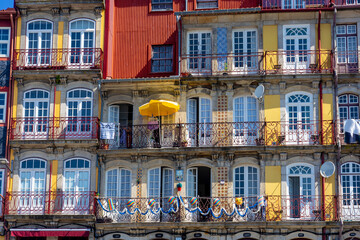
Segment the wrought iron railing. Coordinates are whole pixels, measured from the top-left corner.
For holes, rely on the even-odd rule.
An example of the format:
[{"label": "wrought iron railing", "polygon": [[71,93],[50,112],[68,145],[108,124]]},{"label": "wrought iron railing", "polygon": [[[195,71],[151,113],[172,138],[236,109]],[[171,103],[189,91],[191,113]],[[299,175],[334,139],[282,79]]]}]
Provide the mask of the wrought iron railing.
[{"label": "wrought iron railing", "polygon": [[299,9],[320,8],[325,8],[330,7],[330,1],[328,0],[309,0],[303,1],[295,0],[297,1],[291,0],[292,1],[286,0],[262,0],[262,9],[265,10],[284,10]]},{"label": "wrought iron railing", "polygon": [[334,196],[330,195],[325,196],[323,201],[321,196],[268,196],[261,199],[257,197],[216,197],[212,198],[200,197],[195,198],[187,197],[178,198],[171,204],[169,198],[111,198],[101,197],[97,199],[96,212],[96,217],[98,222],[114,223],[121,222],[207,222],[230,221],[236,222],[249,221],[332,221],[338,221],[338,198]]},{"label": "wrought iron railing", "polygon": [[114,140],[102,140],[102,148],[107,149],[130,148],[149,148],[172,147],[212,147],[235,146],[256,146],[279,145],[329,145],[334,144],[334,128],[333,121],[310,121],[306,120],[303,122],[236,122],[212,123],[189,123],[167,124],[156,125],[152,124],[146,125],[142,125],[124,126],[116,125]]},{"label": "wrought iron railing", "polygon": [[84,191],[75,192],[71,191],[54,192],[40,191],[36,192],[30,191],[21,191],[15,192],[7,192],[5,199],[5,214],[8,215],[85,215],[94,214],[94,192]]},{"label": "wrought iron railing", "polygon": [[103,51],[99,48],[70,48],[68,49],[18,49],[14,50],[13,67],[14,70],[29,70],[34,69],[38,70],[45,69],[102,69],[103,57]]},{"label": "wrought iron railing", "polygon": [[181,72],[182,76],[197,75],[226,75],[230,74],[239,75],[247,75],[256,74],[260,75],[269,74],[303,74],[326,73],[332,73],[333,69],[333,59],[331,50],[301,50],[297,51],[291,50],[286,51],[270,51],[250,53],[232,54],[209,54],[187,55],[182,55]]},{"label": "wrought iron railing", "polygon": [[10,128],[9,131],[11,140],[36,140],[59,139],[98,139],[99,126],[98,117],[54,117],[56,118],[48,117],[26,117],[24,118],[15,118],[11,120]]}]

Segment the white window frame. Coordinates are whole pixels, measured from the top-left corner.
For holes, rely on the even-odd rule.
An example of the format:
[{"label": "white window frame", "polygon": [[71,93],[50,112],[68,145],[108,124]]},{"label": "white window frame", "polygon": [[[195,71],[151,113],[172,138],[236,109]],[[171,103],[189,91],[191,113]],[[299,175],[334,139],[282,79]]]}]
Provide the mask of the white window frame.
[{"label": "white window frame", "polygon": [[[196,0],[196,9],[214,9],[219,8],[219,0]],[[217,4],[217,6],[215,7],[199,7],[199,2],[201,6],[201,3],[208,3],[210,2],[216,2]]]},{"label": "white window frame", "polygon": [[7,54],[1,54],[0,52],[0,57],[9,57],[10,53],[9,55],[10,47],[10,42],[11,28],[9,27],[0,27],[0,30],[4,29],[8,29],[9,33],[8,35],[8,39],[6,40],[0,40],[0,44],[5,44],[3,43],[7,44]]},{"label": "white window frame", "polygon": [[[257,29],[253,28],[248,28],[250,29],[234,29],[232,32],[232,49],[234,56],[233,65],[233,69],[246,69],[248,68],[247,63],[247,54],[248,56],[247,49],[247,43],[248,45],[246,34],[249,32],[255,32],[255,50],[250,54],[255,54],[258,50],[259,49],[258,42],[258,36]],[[242,54],[243,60],[243,67],[235,67],[235,60],[236,56],[235,49],[235,32],[243,32],[243,37],[244,41],[243,44],[244,45],[243,52],[243,56]],[[250,55],[251,58],[256,58],[256,62],[258,58],[256,55],[252,56]],[[254,68],[258,69],[258,68],[257,64],[255,67],[251,67],[250,69],[254,69]]]},{"label": "white window frame", "polygon": [[[234,196],[239,197],[243,197],[247,198],[251,197],[255,197],[259,196],[260,190],[260,171],[259,167],[251,165],[240,165],[242,166],[238,166],[233,169],[233,184],[234,184],[233,188],[233,192]],[[236,195],[236,190],[235,181],[236,181],[235,177],[236,173],[235,170],[242,167],[244,167],[244,184],[245,182],[244,189],[244,196],[238,195]],[[257,184],[256,188],[257,190],[257,194],[255,195],[249,195],[249,175],[248,168],[250,167],[255,168],[257,171],[257,180],[256,178]],[[239,188],[240,190],[240,187]]]},{"label": "white window frame", "polygon": [[[310,28],[310,24],[303,24],[299,25],[283,25],[283,49],[285,53],[285,54],[283,57],[283,63],[286,67],[286,65],[290,65],[286,60],[287,55],[286,54],[286,40],[290,39],[294,39],[295,41],[295,47],[294,51],[295,51],[294,55],[295,59],[295,63],[299,63],[296,58],[300,57],[299,56],[299,54],[297,52],[301,50],[299,50],[298,39],[307,39],[307,49],[306,51],[309,51],[311,47],[310,38],[311,38],[310,33],[311,35]],[[293,36],[286,36],[286,29],[288,28],[307,28],[307,35],[297,36],[299,35]],[[306,60],[307,65],[309,64],[311,60],[310,61],[311,55],[310,57],[307,53],[306,55],[301,55],[303,57],[307,56],[307,62]],[[303,50],[301,51],[305,51],[306,50]]]},{"label": "white window frame", "polygon": [[[313,108],[313,94],[309,93],[310,92],[298,91],[294,91],[296,92],[291,92],[285,95],[286,101],[286,109],[285,107],[286,115],[286,121],[289,122],[289,112],[288,107],[291,106],[295,106],[299,107],[304,106],[310,106],[310,122],[315,120],[313,114],[314,109]],[[293,103],[289,103],[289,97],[296,94],[300,94],[308,96],[310,99],[311,100],[307,103],[308,102],[302,103],[303,102]],[[298,123],[299,121],[299,115],[298,117]],[[298,112],[299,114],[299,110],[298,108]]]},{"label": "white window frame", "polygon": [[[163,196],[162,196],[164,192],[164,179],[163,170],[166,169],[170,170],[172,173],[172,183],[174,186],[174,169],[167,166],[160,166],[162,167],[157,167],[149,169],[147,173],[148,173],[147,179],[148,179],[147,193],[147,197],[150,198],[156,198],[160,199],[160,196],[165,197]],[[150,171],[155,170],[155,169],[159,169],[159,178],[157,179],[159,184],[159,188],[157,194],[158,194],[157,196],[153,195],[152,196],[148,195],[150,194]],[[172,195],[174,192],[172,187],[172,189]]]},{"label": "white window frame", "polygon": [[[187,66],[188,70],[195,73],[210,72],[212,68],[212,61],[211,56],[213,49],[213,34],[211,30],[193,30],[187,32],[186,51],[187,56],[189,57],[188,59]],[[200,37],[203,33],[207,34],[208,32],[210,35],[210,51],[209,55],[210,63],[210,69],[202,68],[200,67],[202,58],[195,58],[203,55],[200,53],[198,53],[197,56],[190,57],[190,34],[198,34],[198,42],[201,42],[201,37]],[[190,58],[197,59],[198,63],[197,62],[198,66],[197,68],[191,68],[190,70]],[[198,48],[198,52],[200,52],[202,50]],[[197,45],[200,46],[202,46],[202,44]]]},{"label": "white window frame", "polygon": [[0,105],[0,109],[3,109],[4,113],[3,111],[4,115],[3,113],[3,119],[0,118],[0,123],[4,123],[6,122],[7,110],[7,92],[0,92],[0,95],[5,95],[4,98],[4,105]]},{"label": "white window frame", "polygon": [[[122,192],[121,183],[122,185],[121,178],[121,174],[120,176],[121,170],[123,170],[128,171],[130,174],[130,183],[129,181],[130,187],[130,195],[129,197],[131,197],[132,191],[131,186],[132,172],[131,170],[126,168],[121,167],[119,168],[113,168],[109,169],[106,171],[105,188],[105,195],[109,197],[108,194],[108,175],[110,171],[116,170],[117,172],[116,189],[117,193],[115,197],[123,198],[124,196],[122,196]],[[126,196],[127,197],[129,196]]]},{"label": "white window frame", "polygon": [[235,103],[237,100],[238,99],[243,98],[244,100],[244,117],[243,115],[244,121],[241,122],[251,122],[248,117],[249,113],[248,115],[249,108],[248,110],[248,99],[249,97],[255,99],[256,109],[256,118],[255,122],[257,122],[259,119],[259,104],[256,98],[252,96],[238,96],[233,99],[233,122],[237,122],[239,121],[235,121],[236,116],[235,113]]},{"label": "white window frame", "polygon": [[[44,174],[44,187],[43,191],[45,192],[46,191],[47,177],[47,163],[45,160],[37,158],[30,158],[20,161],[19,172],[20,183],[19,186],[19,191],[25,191],[21,189],[21,176],[23,172],[31,172],[30,193],[34,192],[34,175],[35,171],[43,172]],[[38,160],[45,163],[45,167],[43,168],[22,168],[22,163],[29,160]]]},{"label": "white window frame", "polygon": [[[160,2],[154,3],[153,1],[155,0],[151,0],[151,11],[173,11],[173,0],[168,0],[165,2]],[[171,8],[154,8],[154,6],[169,5],[171,4]]]},{"label": "white window frame", "polygon": [[[84,101],[91,101],[91,111],[90,116],[83,116],[80,114],[77,115],[76,117],[80,118],[81,117],[92,117],[93,115],[94,100],[94,96],[93,91],[90,90],[85,88],[76,88],[68,91],[66,96],[67,100],[66,111],[67,117],[73,117],[75,116],[69,116],[69,102],[71,101],[76,102],[74,101],[78,102],[77,112],[80,113],[81,111],[81,107],[80,109],[81,104],[78,104],[80,103],[81,103]],[[77,90],[84,90],[90,92],[91,92],[91,97],[69,97],[70,92],[75,91]]]},{"label": "white window frame", "polygon": [[[313,197],[311,196],[315,195],[315,179],[314,174],[315,174],[314,170],[314,166],[310,164],[301,162],[299,163],[294,163],[287,166],[286,167],[286,174],[287,176],[286,181],[287,185],[286,192],[288,196],[290,195],[289,190],[289,185],[290,187],[289,181],[289,177],[293,176],[295,177],[299,177],[300,179],[300,194],[301,198],[303,196],[302,191],[302,178],[306,177],[307,178],[311,177],[311,193],[310,197]],[[309,174],[290,174],[290,169],[296,166],[303,166],[310,167],[311,171],[311,173]]]},{"label": "white window frame", "polygon": [[[68,193],[73,191],[67,190],[65,190],[66,184],[66,180],[65,173],[68,172],[75,172],[75,181],[76,183],[79,178],[79,172],[81,171],[86,172],[84,171],[88,172],[88,184],[87,188],[88,190],[84,192],[90,192],[91,180],[91,174],[90,176],[91,170],[91,161],[87,159],[79,157],[74,157],[76,158],[71,158],[64,161],[64,170],[63,185],[64,191]],[[83,167],[85,168],[70,168],[72,167],[67,168],[66,165],[67,162],[75,159],[79,159],[89,162],[89,168]],[[79,187],[77,183],[73,192],[77,193],[81,192],[83,192],[78,190]]]},{"label": "white window frame", "polygon": [[[96,42],[95,44],[96,38],[96,21],[92,19],[84,18],[78,18],[80,19],[75,19],[69,22],[69,49],[76,48],[71,46],[71,33],[76,32],[80,32],[80,49],[83,49],[84,47],[84,33],[87,32],[93,32],[94,36],[93,41],[93,46],[89,48],[95,48]],[[75,22],[80,21],[80,20],[84,20],[95,23],[94,24],[94,29],[73,29],[71,28],[71,24]]]}]

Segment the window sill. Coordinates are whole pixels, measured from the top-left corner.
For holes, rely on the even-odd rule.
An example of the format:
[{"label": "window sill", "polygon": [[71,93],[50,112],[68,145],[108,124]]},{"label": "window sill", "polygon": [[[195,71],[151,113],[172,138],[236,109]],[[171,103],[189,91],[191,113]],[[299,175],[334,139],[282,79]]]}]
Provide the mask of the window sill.
[{"label": "window sill", "polygon": [[175,11],[172,9],[162,9],[164,10],[160,9],[158,10],[150,10],[150,13],[172,13]]}]

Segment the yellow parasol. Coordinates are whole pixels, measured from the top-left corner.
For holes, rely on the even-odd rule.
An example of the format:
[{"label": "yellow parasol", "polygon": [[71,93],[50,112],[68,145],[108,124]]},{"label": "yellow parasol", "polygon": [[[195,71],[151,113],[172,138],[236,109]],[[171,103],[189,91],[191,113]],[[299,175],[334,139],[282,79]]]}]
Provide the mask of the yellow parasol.
[{"label": "yellow parasol", "polygon": [[170,101],[164,100],[149,100],[151,101],[139,107],[139,111],[141,115],[146,116],[165,116],[170,115],[176,112],[180,109],[180,105],[178,103]]}]

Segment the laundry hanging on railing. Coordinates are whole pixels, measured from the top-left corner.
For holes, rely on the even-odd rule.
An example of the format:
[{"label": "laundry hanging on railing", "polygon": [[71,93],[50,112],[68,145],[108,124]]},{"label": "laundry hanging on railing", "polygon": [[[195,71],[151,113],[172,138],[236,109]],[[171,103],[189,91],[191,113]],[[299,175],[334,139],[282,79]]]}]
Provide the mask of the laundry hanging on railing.
[{"label": "laundry hanging on railing", "polygon": [[345,120],[344,124],[345,138],[345,143],[349,144],[352,143],[360,143],[360,122],[359,120],[351,119],[347,119],[349,120]]},{"label": "laundry hanging on railing", "polygon": [[116,138],[115,137],[115,124],[113,123],[106,123],[102,122],[101,124],[100,122],[100,139],[108,139],[108,140]]},{"label": "laundry hanging on railing", "polygon": [[198,213],[204,216],[210,215],[215,218],[218,219],[225,215],[231,217],[236,214],[241,217],[245,217],[250,213],[254,214],[260,212],[262,208],[266,206],[265,196],[258,197],[256,203],[252,206],[244,206],[243,199],[240,197],[235,199],[233,209],[230,213],[224,208],[216,209],[221,205],[221,200],[216,198],[213,199],[212,206],[207,209],[207,211],[203,211],[202,209],[197,206],[198,199],[194,197],[189,199],[186,203],[181,196],[176,197],[172,196],[168,199],[168,204],[173,205],[174,204],[176,205],[175,209],[172,205],[169,210],[164,210],[160,205],[155,199],[149,199],[147,202],[147,206],[146,211],[142,211],[137,207],[131,210],[135,203],[131,198],[126,204],[127,207],[120,211],[116,208],[116,204],[110,199],[107,199],[108,208],[105,208],[100,199],[97,200],[102,209],[106,212],[114,212],[124,216],[126,214],[133,215],[137,213],[142,215],[146,215],[150,213],[154,215],[161,213],[166,214],[173,213],[177,213],[179,210],[179,206],[182,205],[186,211],[193,214]]}]

